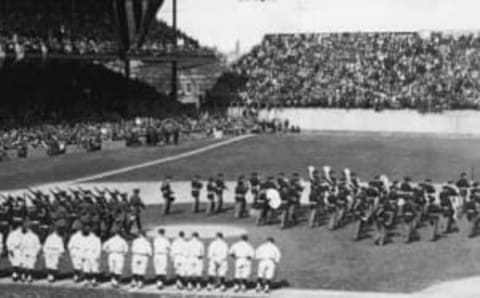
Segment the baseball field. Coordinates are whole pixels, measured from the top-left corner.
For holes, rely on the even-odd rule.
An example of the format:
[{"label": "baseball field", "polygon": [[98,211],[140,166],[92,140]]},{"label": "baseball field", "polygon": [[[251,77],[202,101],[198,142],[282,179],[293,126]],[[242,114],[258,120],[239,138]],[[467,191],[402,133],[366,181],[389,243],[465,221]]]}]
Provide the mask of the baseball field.
[{"label": "baseball field", "polygon": [[[214,216],[191,213],[188,181],[195,173],[205,178],[221,173],[231,182],[239,175],[257,171],[265,175],[298,172],[306,179],[308,166],[330,165],[338,172],[347,167],[358,173],[364,181],[381,172],[392,179],[401,179],[407,175],[416,180],[429,178],[438,183],[457,178],[461,172],[467,172],[470,177],[480,176],[480,139],[433,135],[401,135],[330,133],[305,133],[297,135],[261,135],[230,141],[203,141],[183,144],[177,147],[125,149],[88,154],[81,153],[46,159],[11,161],[0,165],[0,190],[7,192],[29,186],[62,183],[82,183],[86,185],[101,185],[128,190],[137,185],[141,188],[144,199],[149,205],[143,217],[144,224],[153,231],[161,225],[166,228],[189,224],[192,229],[198,228],[202,234],[202,225],[223,227],[248,232],[254,245],[258,245],[268,235],[274,236],[284,255],[278,273],[278,285],[284,288],[298,288],[390,293],[394,294],[427,292],[445,282],[459,280],[480,275],[480,242],[478,238],[468,239],[462,221],[460,232],[448,235],[435,242],[426,241],[425,229],[420,229],[420,240],[410,244],[402,243],[399,229],[394,231],[392,242],[383,247],[374,246],[370,235],[358,242],[352,241],[353,227],[348,226],[333,232],[323,227],[311,229],[306,226],[306,216],[304,211],[298,226],[283,230],[276,225],[257,227],[253,217],[240,220],[233,220],[231,209],[232,196],[230,187],[227,197],[227,212]],[[177,197],[172,216],[163,217],[161,213],[160,181],[168,174],[175,180],[173,187]],[[64,273],[69,272],[70,262],[64,259],[62,267]],[[238,235],[232,232],[228,241],[234,241]],[[0,264],[4,266],[8,263],[4,258]],[[149,267],[149,276],[154,270]]]}]

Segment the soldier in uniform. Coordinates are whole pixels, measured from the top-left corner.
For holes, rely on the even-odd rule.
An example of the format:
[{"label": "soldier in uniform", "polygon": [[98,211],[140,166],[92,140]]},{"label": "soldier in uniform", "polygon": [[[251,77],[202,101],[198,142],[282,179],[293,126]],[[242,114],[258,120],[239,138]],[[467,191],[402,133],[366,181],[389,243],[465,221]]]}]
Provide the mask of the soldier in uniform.
[{"label": "soldier in uniform", "polygon": [[[141,214],[142,210],[146,208],[145,203],[144,205],[143,201],[140,196],[140,189],[136,188],[133,194],[130,198],[129,205],[130,205],[131,217],[134,220],[130,222],[133,224],[134,222],[136,226],[138,231],[143,231],[141,219]],[[131,231],[131,227],[129,230]]]},{"label": "soldier in uniform", "polygon": [[171,205],[175,199],[173,189],[172,191],[171,182],[171,177],[166,177],[166,178],[162,184],[161,189],[162,195],[164,200],[163,215],[167,215],[170,213]]},{"label": "soldier in uniform", "polygon": [[281,200],[280,213],[281,211],[280,218],[280,228],[283,229],[287,228],[289,220],[289,213],[290,199],[291,193],[289,180],[282,171],[278,176],[276,182],[277,189],[280,195]]},{"label": "soldier in uniform", "polygon": [[479,211],[480,213],[480,192],[479,183],[475,182],[472,186],[470,193],[470,199],[466,202],[465,206],[465,210],[467,217],[468,223],[469,221],[470,226],[468,234],[469,237],[475,237],[478,231],[478,227],[480,220]]},{"label": "soldier in uniform", "polygon": [[464,202],[468,199],[468,192],[471,187],[471,184],[467,177],[467,174],[463,172],[462,174],[461,172],[460,178],[456,183],[455,185],[457,186],[460,192],[460,196],[462,197]]},{"label": "soldier in uniform", "polygon": [[250,189],[251,194],[253,198],[253,208],[257,208],[259,192],[260,190],[260,180],[257,172],[252,172],[251,175],[249,179]]},{"label": "soldier in uniform", "polygon": [[11,211],[12,225],[16,227],[16,226],[20,226],[26,218],[27,216],[27,210],[25,202],[23,198],[19,197],[17,197],[14,201]]},{"label": "soldier in uniform", "polygon": [[248,191],[248,187],[244,179],[244,176],[240,176],[238,179],[237,184],[235,188],[235,206],[234,217],[237,218],[242,218],[246,216],[247,216],[246,201],[246,195]]},{"label": "soldier in uniform", "polygon": [[195,175],[191,183],[191,192],[193,200],[192,212],[197,214],[200,210],[200,194],[202,187],[203,189],[203,184],[200,180],[200,176],[199,175]]},{"label": "soldier in uniform", "polygon": [[391,205],[391,201],[387,200],[381,200],[378,208],[375,213],[375,217],[376,231],[377,233],[375,237],[375,244],[382,246],[388,241],[388,232],[391,228],[394,221],[395,211],[395,207]]},{"label": "soldier in uniform", "polygon": [[313,228],[320,225],[320,215],[323,208],[322,189],[321,181],[320,179],[318,170],[314,170],[312,173],[312,176],[310,180],[310,189],[309,200],[310,204],[309,227]]},{"label": "soldier in uniform", "polygon": [[444,185],[439,195],[440,201],[440,205],[442,209],[443,213],[443,217],[446,222],[446,226],[445,233],[450,233],[456,230],[455,212],[455,208],[452,202],[452,198],[458,194],[448,185]]},{"label": "soldier in uniform", "polygon": [[288,220],[289,224],[294,225],[298,224],[298,219],[297,215],[298,209],[300,206],[300,201],[302,193],[304,188],[301,184],[300,178],[298,173],[294,173],[290,183],[289,209],[288,214],[289,218]]},{"label": "soldier in uniform", "polygon": [[216,189],[216,185],[215,181],[213,177],[210,177],[207,184],[207,198],[209,202],[208,204],[207,213],[209,215],[213,214],[215,211],[215,199]]},{"label": "soldier in uniform", "polygon": [[260,209],[260,214],[258,217],[256,222],[257,226],[262,225],[268,224],[270,220],[270,213],[271,209],[267,198],[267,192],[269,189],[273,189],[278,190],[278,186],[275,182],[275,180],[273,176],[271,176],[261,185],[261,189],[259,193],[258,204],[258,205]]},{"label": "soldier in uniform", "polygon": [[[8,198],[6,198],[6,200],[1,203],[0,206],[0,232],[3,236],[2,242],[1,245],[6,248],[6,240],[10,230],[10,204]],[[4,250],[0,256],[2,255],[6,255],[6,250]]]},{"label": "soldier in uniform", "polygon": [[221,213],[223,210],[223,199],[224,191],[227,189],[226,186],[223,174],[221,174],[221,173],[217,175],[217,178],[215,182],[216,184],[216,194],[217,200],[216,209],[216,213]]}]

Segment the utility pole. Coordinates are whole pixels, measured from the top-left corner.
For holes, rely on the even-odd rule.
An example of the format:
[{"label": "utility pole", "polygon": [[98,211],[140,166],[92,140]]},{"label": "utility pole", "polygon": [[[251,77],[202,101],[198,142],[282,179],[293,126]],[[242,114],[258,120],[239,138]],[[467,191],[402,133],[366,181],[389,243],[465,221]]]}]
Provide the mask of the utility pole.
[{"label": "utility pole", "polygon": [[178,67],[178,63],[176,59],[178,43],[176,42],[178,41],[177,34],[177,0],[172,0],[173,2],[172,8],[173,13],[172,17],[173,37],[173,54],[174,52],[172,63],[172,74],[171,83],[172,99],[175,101],[179,100],[178,99]]}]

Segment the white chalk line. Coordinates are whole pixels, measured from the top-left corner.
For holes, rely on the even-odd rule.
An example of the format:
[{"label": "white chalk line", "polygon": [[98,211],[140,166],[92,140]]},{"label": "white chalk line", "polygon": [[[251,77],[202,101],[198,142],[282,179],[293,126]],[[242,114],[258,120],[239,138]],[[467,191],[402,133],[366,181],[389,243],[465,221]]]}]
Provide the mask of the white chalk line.
[{"label": "white chalk line", "polygon": [[224,141],[186,152],[167,157],[162,158],[147,162],[135,165],[129,166],[114,170],[106,171],[101,173],[63,182],[65,184],[72,184],[81,183],[113,176],[157,165],[182,159],[193,156],[226,146],[239,141],[252,137],[254,135],[244,135],[232,138]]}]

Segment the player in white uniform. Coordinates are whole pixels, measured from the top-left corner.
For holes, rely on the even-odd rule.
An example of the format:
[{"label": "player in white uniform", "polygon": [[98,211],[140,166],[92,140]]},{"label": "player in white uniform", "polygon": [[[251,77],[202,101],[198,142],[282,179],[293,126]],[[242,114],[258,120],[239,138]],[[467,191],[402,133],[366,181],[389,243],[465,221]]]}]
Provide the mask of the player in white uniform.
[{"label": "player in white uniform", "polygon": [[172,242],[171,251],[171,256],[173,261],[176,277],[176,284],[178,289],[182,289],[185,283],[185,279],[187,275],[186,257],[187,245],[187,241],[185,238],[184,232],[180,231],[178,237]]},{"label": "player in white uniform", "polygon": [[168,262],[168,258],[170,250],[170,242],[166,236],[165,238],[165,233],[164,229],[158,229],[158,236],[154,240],[153,244],[154,256],[154,266],[155,272],[157,279],[157,288],[162,289],[166,281],[167,270]]},{"label": "player in white uniform", "polygon": [[131,247],[132,255],[132,274],[133,276],[131,286],[133,288],[137,287],[142,288],[144,284],[144,281],[149,259],[152,255],[152,248],[151,244],[147,238],[142,230],[136,239],[132,243],[132,249]]},{"label": "player in white uniform", "polygon": [[47,237],[43,246],[43,251],[45,262],[45,266],[47,270],[47,278],[49,282],[54,282],[58,273],[58,269],[60,257],[64,254],[65,251],[63,239],[58,233],[57,229],[54,229],[52,233]]},{"label": "player in white uniform", "polygon": [[72,265],[74,272],[74,281],[77,282],[80,280],[80,276],[82,269],[82,260],[80,250],[82,239],[83,241],[82,231],[79,230],[73,234],[68,243],[67,249],[68,249],[71,260]]},{"label": "player in white uniform", "polygon": [[22,233],[22,229],[23,228],[19,227],[9,233],[6,241],[6,245],[9,259],[12,269],[12,280],[17,282],[20,276],[21,256],[21,249]]},{"label": "player in white uniform", "polygon": [[86,280],[86,285],[93,286],[97,286],[97,280],[99,273],[100,265],[100,261],[102,246],[100,238],[94,233],[90,231],[90,226],[86,225],[83,228],[81,240],[80,245],[80,255],[82,262],[82,272]]},{"label": "player in white uniform", "polygon": [[258,266],[258,271],[257,292],[259,292],[263,289],[267,294],[270,290],[271,286],[275,273],[276,266],[279,264],[281,257],[281,253],[278,247],[274,243],[274,238],[268,237],[266,242],[258,247],[255,253],[255,258],[259,261]]},{"label": "player in white uniform", "polygon": [[196,232],[194,232],[191,239],[187,243],[187,256],[186,260],[187,264],[187,272],[189,279],[188,285],[188,289],[192,290],[195,286],[197,290],[201,290],[202,286],[202,279],[204,264],[205,248],[203,243],[199,238],[199,234]]},{"label": "player in white uniform", "polygon": [[227,273],[228,267],[228,246],[227,242],[223,238],[223,233],[217,233],[216,239],[212,242],[210,244],[208,248],[208,273],[209,279],[207,289],[210,290],[212,289],[214,285],[219,285],[221,290],[224,291],[226,290],[225,278]]},{"label": "player in white uniform", "polygon": [[107,253],[108,257],[108,264],[109,272],[111,276],[111,285],[114,287],[118,287],[123,271],[125,259],[125,256],[128,252],[129,248],[127,241],[121,236],[120,230],[115,230],[114,235],[103,244],[103,250]]},{"label": "player in white uniform", "polygon": [[41,250],[41,244],[39,238],[31,229],[29,223],[25,222],[22,228],[21,235],[21,242],[20,246],[21,256],[21,260],[22,280],[26,281],[30,283],[33,281],[33,272],[37,259],[38,254]]},{"label": "player in white uniform", "polygon": [[234,291],[238,292],[239,290],[246,291],[247,283],[251,273],[251,266],[252,260],[255,254],[254,248],[252,246],[248,241],[248,235],[242,235],[240,240],[231,246],[229,253],[235,260],[235,270]]}]

